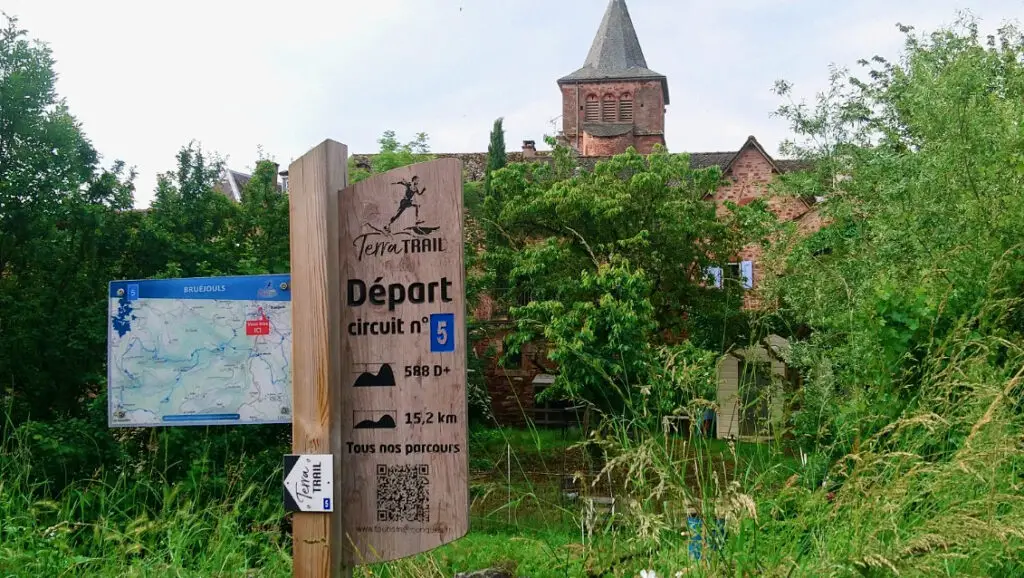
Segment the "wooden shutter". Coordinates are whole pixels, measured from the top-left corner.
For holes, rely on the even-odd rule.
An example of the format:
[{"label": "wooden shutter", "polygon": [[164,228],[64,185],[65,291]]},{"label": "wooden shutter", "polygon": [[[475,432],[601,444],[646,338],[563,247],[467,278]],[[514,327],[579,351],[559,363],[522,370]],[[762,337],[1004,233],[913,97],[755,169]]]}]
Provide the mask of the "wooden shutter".
[{"label": "wooden shutter", "polygon": [[705,269],[706,275],[711,278],[713,287],[720,288],[722,287],[722,267],[709,267]]},{"label": "wooden shutter", "polygon": [[633,118],[633,102],[630,94],[625,94],[620,97],[619,104],[619,120],[622,122],[632,122]]},{"label": "wooden shutter", "polygon": [[602,105],[602,122],[615,122],[617,117],[617,101],[613,95],[608,94],[604,97]]},{"label": "wooden shutter", "polygon": [[600,103],[596,95],[588,95],[586,100],[585,115],[585,122],[596,122],[599,120],[600,110]]},{"label": "wooden shutter", "polygon": [[740,271],[742,278],[742,284],[745,289],[751,289],[753,286],[753,265],[752,261],[742,261],[740,264]]}]

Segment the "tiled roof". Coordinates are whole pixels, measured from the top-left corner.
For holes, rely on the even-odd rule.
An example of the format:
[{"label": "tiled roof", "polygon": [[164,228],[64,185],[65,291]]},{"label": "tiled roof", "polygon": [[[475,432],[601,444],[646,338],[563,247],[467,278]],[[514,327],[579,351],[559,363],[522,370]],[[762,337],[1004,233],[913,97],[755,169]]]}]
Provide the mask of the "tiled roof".
[{"label": "tiled roof", "polygon": [[627,134],[634,129],[632,124],[608,123],[584,123],[583,130],[590,135],[598,137],[613,137]]},{"label": "tiled roof", "polygon": [[225,167],[222,171],[221,178],[215,186],[215,188],[232,200],[241,201],[241,192],[251,176],[247,174],[238,172]]},{"label": "tiled roof", "polygon": [[[241,172],[225,167],[222,171],[220,180],[217,183],[214,188],[235,201],[241,201],[242,192],[247,184],[252,178],[251,174]],[[280,176],[287,176],[287,171],[281,171]],[[282,184],[278,181],[277,186],[279,190],[282,190]]]},{"label": "tiled roof", "polygon": [[245,186],[252,179],[251,175],[231,170],[232,177],[237,185],[239,191],[244,190]]},{"label": "tiled roof", "polygon": [[712,166],[718,166],[724,171],[728,171],[732,164],[738,157],[741,152],[749,147],[755,149],[767,159],[774,169],[781,173],[791,172],[810,169],[812,165],[810,161],[795,159],[774,159],[760,144],[752,134],[737,151],[699,152],[691,154],[691,167],[696,168],[706,168]]},{"label": "tiled roof", "polygon": [[586,81],[639,79],[661,79],[665,96],[665,103],[669,101],[667,83],[664,75],[649,69],[629,13],[625,0],[610,0],[583,67],[559,79],[558,83],[568,83]]},{"label": "tiled roof", "polygon": [[691,167],[696,169],[707,168],[713,166],[718,166],[724,169],[736,155],[737,151],[729,152],[702,152],[690,153],[690,159]]}]

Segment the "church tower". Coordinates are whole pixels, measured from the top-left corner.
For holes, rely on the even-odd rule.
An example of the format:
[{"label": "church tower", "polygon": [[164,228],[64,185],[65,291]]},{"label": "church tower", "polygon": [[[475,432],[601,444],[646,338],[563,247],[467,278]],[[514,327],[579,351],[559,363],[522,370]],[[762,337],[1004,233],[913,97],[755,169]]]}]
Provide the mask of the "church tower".
[{"label": "church tower", "polygon": [[563,96],[563,137],[581,156],[608,156],[624,152],[630,145],[643,154],[650,153],[656,143],[664,145],[664,117],[669,98],[667,77],[649,69],[624,0],[610,0],[583,67],[557,81]]}]

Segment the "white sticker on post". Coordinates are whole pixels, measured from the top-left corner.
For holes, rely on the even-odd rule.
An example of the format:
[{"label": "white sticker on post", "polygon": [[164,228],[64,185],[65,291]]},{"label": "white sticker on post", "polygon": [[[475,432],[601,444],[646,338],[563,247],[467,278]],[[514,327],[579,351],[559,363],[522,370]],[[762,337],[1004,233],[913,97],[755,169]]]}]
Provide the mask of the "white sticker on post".
[{"label": "white sticker on post", "polygon": [[334,512],[333,472],[333,462],[331,454],[284,455],[284,500],[285,510],[291,512]]}]

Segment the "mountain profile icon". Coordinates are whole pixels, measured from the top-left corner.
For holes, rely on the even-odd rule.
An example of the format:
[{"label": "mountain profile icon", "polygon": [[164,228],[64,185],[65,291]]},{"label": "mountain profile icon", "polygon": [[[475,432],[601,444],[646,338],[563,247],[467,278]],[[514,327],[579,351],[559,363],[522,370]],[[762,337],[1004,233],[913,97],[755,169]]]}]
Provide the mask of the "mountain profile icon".
[{"label": "mountain profile icon", "polygon": [[386,363],[381,365],[379,372],[375,374],[371,372],[361,372],[353,384],[354,387],[388,387],[396,385],[395,377],[392,369],[390,365]]},{"label": "mountain profile icon", "polygon": [[396,428],[396,423],[394,417],[388,413],[376,420],[370,419],[365,419],[357,423],[354,427],[354,429],[392,429]]}]

